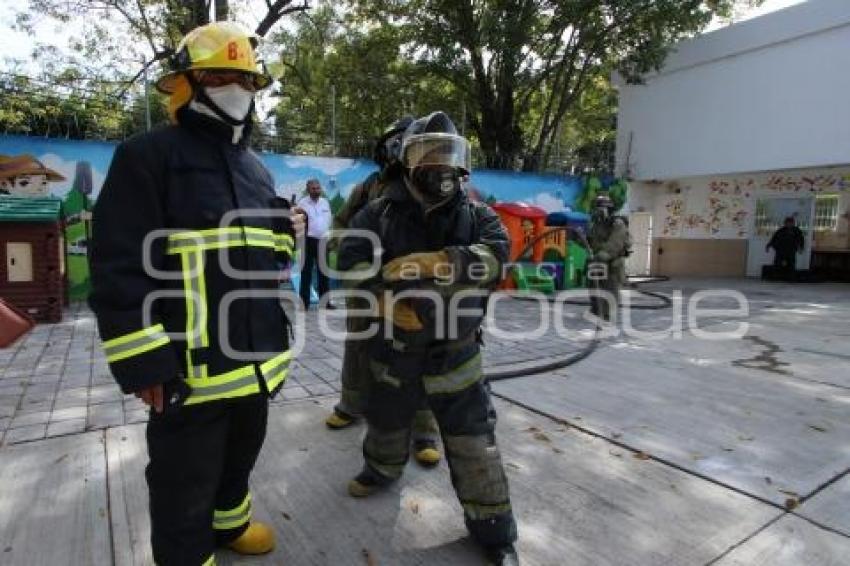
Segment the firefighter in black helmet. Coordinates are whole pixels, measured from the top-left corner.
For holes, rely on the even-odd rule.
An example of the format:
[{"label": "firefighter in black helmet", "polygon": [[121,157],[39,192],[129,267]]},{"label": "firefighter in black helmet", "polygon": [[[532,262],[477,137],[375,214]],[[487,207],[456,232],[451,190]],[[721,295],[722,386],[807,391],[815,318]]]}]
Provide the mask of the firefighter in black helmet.
[{"label": "firefighter in black helmet", "polygon": [[368,430],[364,443],[365,467],[348,485],[351,496],[364,497],[400,478],[408,457],[411,419],[423,396],[437,417],[456,492],[472,536],[484,547],[493,564],[519,564],[513,545],[517,535],[507,482],[495,438],[495,413],[481,369],[480,330],[486,296],[499,277],[503,262],[507,261],[509,245],[506,232],[497,216],[484,204],[471,202],[461,188],[461,178],[470,172],[469,143],[458,133],[447,115],[437,111],[412,123],[402,136],[400,152],[401,175],[390,180],[382,197],[368,204],[351,219],[350,228],[375,232],[382,247],[381,264],[376,276],[368,267],[374,256],[369,240],[353,236],[342,239],[338,267],[355,278],[358,287],[374,292],[381,328],[369,345],[374,379],[366,407]]},{"label": "firefighter in black helmet", "polygon": [[[412,116],[405,116],[390,125],[376,142],[373,157],[380,169],[370,175],[362,182],[353,188],[346,202],[334,218],[334,230],[344,230],[358,211],[381,196],[391,180],[401,175],[401,165],[399,161],[402,135],[414,120]],[[352,425],[365,411],[367,397],[372,378],[369,360],[368,345],[365,340],[349,339],[345,344],[341,377],[342,390],[339,403],[335,406],[333,412],[325,421],[330,429],[341,429]],[[412,439],[415,460],[425,467],[437,466],[441,457],[437,444],[438,428],[432,412],[428,408],[424,401],[414,417],[412,428]],[[362,317],[348,316],[347,321],[348,332],[353,334],[367,329],[371,321]],[[353,307],[359,306],[353,297],[350,301]]]}]

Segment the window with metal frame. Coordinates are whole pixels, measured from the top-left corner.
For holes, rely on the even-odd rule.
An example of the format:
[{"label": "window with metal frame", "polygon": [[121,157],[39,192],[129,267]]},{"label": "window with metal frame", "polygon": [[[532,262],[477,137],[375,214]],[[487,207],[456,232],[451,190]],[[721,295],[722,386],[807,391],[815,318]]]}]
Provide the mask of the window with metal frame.
[{"label": "window with metal frame", "polygon": [[839,216],[839,195],[818,195],[816,198],[814,218],[814,225],[813,227],[815,231],[833,231],[837,228]]},{"label": "window with metal frame", "polygon": [[775,230],[769,213],[767,201],[760,199],[756,201],[755,222],[755,231],[758,236],[766,236],[771,234]]}]

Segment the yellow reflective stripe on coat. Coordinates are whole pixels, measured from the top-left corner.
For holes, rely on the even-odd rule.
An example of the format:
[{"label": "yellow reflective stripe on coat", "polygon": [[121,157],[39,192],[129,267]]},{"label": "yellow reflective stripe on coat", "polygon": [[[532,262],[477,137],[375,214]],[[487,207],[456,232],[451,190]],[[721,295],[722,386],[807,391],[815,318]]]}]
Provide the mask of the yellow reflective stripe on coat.
[{"label": "yellow reflective stripe on coat", "polygon": [[288,374],[289,365],[292,357],[291,351],[288,350],[282,354],[271,359],[264,363],[260,366],[268,391],[272,392],[284,382]]},{"label": "yellow reflective stripe on coat", "polygon": [[[186,402],[186,406],[220,399],[238,397],[259,393],[261,389],[254,365],[250,364],[230,371],[223,374],[202,377],[198,376],[187,378],[187,383],[193,390]],[[288,371],[289,362],[292,356],[291,351],[288,350],[260,364],[260,370],[266,380],[268,390],[272,391],[278,384],[284,381]]]},{"label": "yellow reflective stripe on coat", "polygon": [[214,249],[224,247],[244,245],[244,233],[241,227],[230,227],[228,228],[217,228],[204,230],[179,232],[169,235],[167,253],[176,254],[199,250]]},{"label": "yellow reflective stripe on coat", "polygon": [[294,247],[294,241],[292,237],[287,234],[283,234],[275,233],[275,250],[279,252],[284,252],[292,255]]},{"label": "yellow reflective stripe on coat", "polygon": [[204,270],[204,254],[200,251],[183,253],[180,257],[183,272],[186,312],[187,370],[190,378],[206,376],[206,365],[193,366],[190,349],[209,347],[207,297]]},{"label": "yellow reflective stripe on coat", "polygon": [[178,232],[168,236],[167,254],[179,254],[196,251],[203,251],[243,246],[254,247],[261,247],[290,252],[293,245],[293,239],[288,234],[278,234],[268,229],[249,227],[228,227],[203,230]]},{"label": "yellow reflective stripe on coat", "polygon": [[251,514],[251,494],[249,492],[238,506],[232,509],[226,510],[214,510],[213,528],[219,530],[224,530],[233,529],[242,526],[250,520]]},{"label": "yellow reflective stripe on coat", "polygon": [[139,355],[160,347],[170,342],[162,324],[157,324],[152,326],[105,341],[102,346],[108,362],[115,362]]},{"label": "yellow reflective stripe on coat", "polygon": [[216,564],[215,555],[213,554],[204,562],[203,562],[201,566],[216,566]]},{"label": "yellow reflective stripe on coat", "polygon": [[223,374],[211,376],[198,376],[190,377],[186,380],[188,385],[192,388],[192,392],[185,404],[190,405],[221,399],[244,396],[259,393],[260,389],[255,370],[254,365],[247,365]]},{"label": "yellow reflective stripe on coat", "polygon": [[443,394],[454,393],[465,389],[478,382],[481,378],[482,372],[480,352],[456,368],[455,368],[444,374],[438,375],[425,375],[422,379],[424,388],[428,394]]}]

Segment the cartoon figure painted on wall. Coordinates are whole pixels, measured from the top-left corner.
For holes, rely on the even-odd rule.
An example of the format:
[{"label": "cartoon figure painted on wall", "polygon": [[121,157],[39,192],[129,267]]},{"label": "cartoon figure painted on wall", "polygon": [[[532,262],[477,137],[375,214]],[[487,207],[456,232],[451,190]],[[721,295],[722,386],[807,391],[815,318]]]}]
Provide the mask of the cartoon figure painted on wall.
[{"label": "cartoon figure painted on wall", "polygon": [[88,244],[91,234],[91,212],[93,204],[91,197],[93,190],[93,177],[91,164],[86,161],[77,161],[72,186],[64,198],[63,205],[66,217],[66,237],[68,253],[70,296],[74,299],[87,297],[89,291],[88,250]]},{"label": "cartoon figure painted on wall", "polygon": [[[68,253],[67,261],[69,286],[69,294],[72,300],[85,298],[88,292],[88,278],[87,243],[90,232],[90,214],[92,203],[90,196],[93,190],[92,169],[87,161],[77,161],[72,187],[62,199],[66,225],[65,235]],[[0,193],[26,198],[43,198],[55,194],[55,187],[50,185],[68,180],[64,175],[44,165],[40,160],[29,154],[10,156],[0,155]]]},{"label": "cartoon figure painted on wall", "polygon": [[50,182],[64,181],[65,177],[59,173],[45,166],[32,155],[25,154],[13,156],[0,155],[0,194],[5,194],[22,197],[37,198],[50,196]]}]

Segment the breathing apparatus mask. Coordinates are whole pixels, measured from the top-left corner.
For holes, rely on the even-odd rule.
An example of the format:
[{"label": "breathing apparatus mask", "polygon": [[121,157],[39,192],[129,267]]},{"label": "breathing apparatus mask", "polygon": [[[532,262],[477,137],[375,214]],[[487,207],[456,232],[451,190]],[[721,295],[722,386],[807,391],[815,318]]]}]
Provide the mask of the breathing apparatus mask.
[{"label": "breathing apparatus mask", "polygon": [[401,161],[406,173],[406,178],[417,196],[427,204],[433,204],[448,200],[461,189],[461,178],[471,170],[471,160],[469,144],[465,138],[454,134],[442,133],[424,133],[404,137],[402,143],[401,152]]},{"label": "breathing apparatus mask", "polygon": [[603,194],[597,197],[596,198],[593,203],[593,209],[591,215],[593,221],[597,223],[605,222],[612,217],[614,209],[614,203],[608,196]]},{"label": "breathing apparatus mask", "polygon": [[609,209],[604,206],[598,206],[593,209],[591,216],[594,222],[602,222],[606,221],[609,217]]}]

